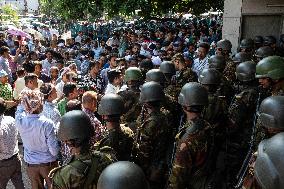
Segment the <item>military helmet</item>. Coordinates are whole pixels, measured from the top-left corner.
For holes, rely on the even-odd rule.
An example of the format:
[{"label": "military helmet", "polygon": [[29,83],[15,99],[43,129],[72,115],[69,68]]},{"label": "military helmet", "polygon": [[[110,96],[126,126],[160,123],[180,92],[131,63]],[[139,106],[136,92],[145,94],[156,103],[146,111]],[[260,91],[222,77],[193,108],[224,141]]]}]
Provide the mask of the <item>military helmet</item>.
[{"label": "military helmet", "polygon": [[82,111],[78,110],[74,110],[66,113],[62,116],[59,127],[58,132],[58,137],[60,141],[65,141],[77,139],[82,140],[90,138],[94,132],[93,131],[93,127],[91,123],[90,118]]},{"label": "military helmet", "polygon": [[141,89],[139,101],[143,103],[150,102],[160,101],[163,100],[165,95],[162,87],[159,83],[152,81],[151,81],[143,84]]},{"label": "military helmet", "polygon": [[284,133],[280,133],[268,139],[264,140],[259,144],[258,149],[258,153],[254,168],[254,174],[257,181],[261,188],[266,189],[280,189],[284,188],[284,179],[283,181],[284,173],[284,150],[283,152],[284,146]]},{"label": "military helmet", "polygon": [[281,34],[280,37],[280,42],[284,43],[284,34]]},{"label": "military helmet", "polygon": [[142,170],[139,166],[131,162],[125,161],[120,161],[112,164],[105,168],[101,174],[98,180],[97,189],[149,189],[149,186],[146,178],[143,171]]},{"label": "military helmet", "polygon": [[274,52],[272,48],[269,46],[263,46],[265,47],[261,47],[256,50],[256,52],[255,56],[259,58],[264,58],[269,56],[273,56]]},{"label": "military helmet", "polygon": [[173,63],[170,61],[163,61],[161,64],[159,69],[161,69],[159,70],[165,74],[168,74],[175,75],[176,73],[175,67]]},{"label": "military helmet", "polygon": [[254,41],[250,38],[246,38],[248,39],[243,39],[240,44],[240,48],[253,49],[254,47]]},{"label": "military helmet", "polygon": [[140,69],[136,67],[132,67],[128,68],[125,72],[124,79],[126,82],[133,80],[136,81],[139,81],[143,79],[143,77],[142,73]]},{"label": "military helmet", "polygon": [[225,57],[221,55],[214,55],[210,57],[208,61],[209,63],[209,68],[214,68],[221,72],[223,72],[224,68],[225,70],[226,62]]},{"label": "military helmet", "polygon": [[250,81],[251,81],[255,79],[256,68],[256,64],[252,61],[245,61],[247,62],[243,62],[239,64],[236,68],[236,76],[239,81],[245,81],[243,82]]},{"label": "military helmet", "polygon": [[204,69],[200,74],[198,78],[199,82],[200,83],[204,85],[219,85],[221,81],[221,77],[220,72],[213,68],[207,68],[209,69]]},{"label": "military helmet", "polygon": [[263,37],[261,36],[255,36],[254,39],[254,43],[257,44],[263,44]]},{"label": "military helmet", "polygon": [[192,106],[204,106],[208,105],[208,93],[205,87],[198,83],[194,82],[190,82],[186,84],[182,87],[182,88],[178,98],[178,103],[182,105],[183,106],[189,107]]},{"label": "military helmet", "polygon": [[146,79],[147,83],[149,81],[153,81],[157,82],[161,84],[165,83],[165,77],[163,73],[163,72],[158,69],[153,69],[149,70],[146,74]]},{"label": "military helmet", "polygon": [[237,63],[245,62],[246,61],[250,61],[252,58],[250,53],[242,52],[240,52],[234,55],[236,56],[233,57],[233,61]]},{"label": "military helmet", "polygon": [[261,60],[256,66],[256,78],[270,78],[273,80],[277,80],[283,78],[284,78],[284,60],[282,57],[276,56],[270,56]]},{"label": "military helmet", "polygon": [[271,96],[266,98],[262,101],[262,102],[260,106],[259,113],[258,122],[264,127],[269,128],[273,128],[284,129],[284,96]]},{"label": "military helmet", "polygon": [[102,98],[99,105],[98,109],[98,113],[101,115],[121,115],[124,111],[124,103],[122,97],[116,94],[105,94]]},{"label": "military helmet", "polygon": [[267,46],[271,45],[276,43],[276,38],[272,36],[265,36],[264,39],[264,45]]},{"label": "military helmet", "polygon": [[151,60],[144,60],[139,63],[139,68],[141,69],[150,70],[154,68],[154,66]]},{"label": "military helmet", "polygon": [[232,47],[232,45],[230,41],[226,39],[223,39],[217,42],[217,48],[221,48],[222,50],[226,50],[230,52]]}]

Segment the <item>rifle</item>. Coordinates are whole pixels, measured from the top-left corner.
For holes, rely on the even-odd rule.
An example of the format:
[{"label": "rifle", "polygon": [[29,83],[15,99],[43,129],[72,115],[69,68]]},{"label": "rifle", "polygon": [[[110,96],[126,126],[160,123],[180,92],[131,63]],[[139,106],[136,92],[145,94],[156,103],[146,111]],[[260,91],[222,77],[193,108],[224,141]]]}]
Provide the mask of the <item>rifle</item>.
[{"label": "rifle", "polygon": [[259,91],[258,96],[256,109],[256,113],[254,115],[254,119],[252,131],[249,148],[248,152],[239,172],[238,173],[236,179],[237,179],[237,183],[234,187],[235,189],[239,189],[241,188],[244,181],[244,179],[246,175],[249,165],[253,155],[253,146],[255,141],[256,127],[257,120],[259,107],[260,105],[260,100],[261,94]]},{"label": "rifle", "polygon": [[[168,177],[171,175],[173,166],[172,166],[174,162],[176,150],[177,148],[177,140],[175,137],[175,140],[173,148],[171,155],[170,164],[169,172],[168,173]],[[178,132],[176,133],[179,133],[182,128],[183,121],[184,117],[184,114],[182,114],[180,118],[179,126],[178,128]],[[169,183],[167,183],[166,186],[167,187]]]}]

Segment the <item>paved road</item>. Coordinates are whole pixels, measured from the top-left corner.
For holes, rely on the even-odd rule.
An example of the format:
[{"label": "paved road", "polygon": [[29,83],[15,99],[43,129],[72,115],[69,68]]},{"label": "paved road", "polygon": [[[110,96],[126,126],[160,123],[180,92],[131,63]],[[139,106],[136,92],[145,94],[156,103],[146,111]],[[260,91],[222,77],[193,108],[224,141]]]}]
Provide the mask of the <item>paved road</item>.
[{"label": "paved road", "polygon": [[[23,149],[22,145],[19,145],[21,160],[22,158],[22,173],[24,184],[26,189],[31,189],[31,186],[30,181],[27,174],[26,169],[26,167],[24,163],[22,155],[23,155]],[[7,187],[7,189],[13,189],[15,188],[11,182],[10,180]]]}]

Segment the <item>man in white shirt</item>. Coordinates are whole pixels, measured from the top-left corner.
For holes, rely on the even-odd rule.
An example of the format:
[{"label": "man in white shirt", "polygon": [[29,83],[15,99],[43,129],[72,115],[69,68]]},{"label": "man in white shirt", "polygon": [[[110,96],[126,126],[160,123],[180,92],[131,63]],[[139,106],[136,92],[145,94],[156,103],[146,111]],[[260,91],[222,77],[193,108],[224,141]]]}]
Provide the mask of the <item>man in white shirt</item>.
[{"label": "man in white shirt", "polygon": [[50,72],[49,72],[51,68],[51,67],[56,66],[56,62],[57,61],[53,60],[53,51],[49,49],[50,50],[46,50],[45,55],[46,55],[46,59],[42,61],[42,71],[43,73],[48,75],[49,76],[50,76]]},{"label": "man in white shirt", "polygon": [[75,44],[77,42],[81,44],[82,43],[82,39],[83,33],[82,31],[79,31],[77,37],[75,39]]},{"label": "man in white shirt", "polygon": [[122,80],[122,75],[120,71],[116,69],[112,69],[114,70],[109,70],[107,74],[109,82],[106,88],[105,93],[106,94],[112,93],[113,94],[117,94],[119,91]]},{"label": "man in white shirt", "polygon": [[209,65],[208,60],[208,53],[210,46],[208,43],[200,43],[198,46],[198,51],[197,56],[199,57],[195,59],[193,63],[192,70],[197,73],[198,77],[199,76],[202,70],[208,68]]},{"label": "man in white shirt", "polygon": [[0,188],[6,188],[8,182],[11,178],[11,180],[16,189],[24,189],[24,186],[22,178],[21,167],[21,161],[18,154],[19,150],[18,145],[18,131],[15,126],[15,119],[9,116],[5,116],[3,115],[5,110],[5,102],[1,97],[0,99]]}]

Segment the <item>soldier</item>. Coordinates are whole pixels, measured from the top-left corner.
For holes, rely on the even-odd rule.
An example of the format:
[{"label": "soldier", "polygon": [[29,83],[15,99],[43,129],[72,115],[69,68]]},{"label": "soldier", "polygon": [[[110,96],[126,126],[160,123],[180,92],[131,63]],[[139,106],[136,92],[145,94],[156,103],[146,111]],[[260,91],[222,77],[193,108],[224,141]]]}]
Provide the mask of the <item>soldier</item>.
[{"label": "soldier", "polygon": [[169,178],[168,185],[168,189],[179,189],[192,188],[190,189],[204,188],[204,189],[209,187],[209,178],[212,171],[211,164],[210,160],[212,160],[209,156],[211,148],[214,143],[212,140],[211,134],[210,124],[203,119],[202,114],[204,107],[208,105],[208,93],[205,87],[200,84],[193,82],[186,84],[182,89],[178,101],[183,107],[184,112],[187,120],[176,137],[177,141],[177,147],[171,173]]},{"label": "soldier", "polygon": [[263,46],[263,37],[261,36],[255,36],[254,39],[254,45],[255,49],[257,49]]},{"label": "soldier", "polygon": [[182,54],[175,54],[173,58],[173,62],[177,71],[177,73],[175,79],[176,84],[177,88],[177,94],[179,94],[181,89],[186,83],[191,82],[196,82],[198,79],[197,75],[191,68],[187,68],[184,58]]},{"label": "soldier", "polygon": [[226,39],[223,39],[217,42],[217,47],[216,54],[219,55],[223,55],[225,57],[226,65],[226,66],[223,72],[224,76],[226,77],[228,81],[233,82],[235,81],[235,72],[236,66],[232,59],[231,60],[230,56],[232,45],[230,41]]},{"label": "soldier", "polygon": [[[257,146],[261,140],[270,138],[279,133],[283,132],[284,130],[284,108],[283,110],[284,102],[284,97],[282,96],[272,96],[263,100],[260,106],[259,111],[259,116],[256,124],[263,128],[262,133],[256,133],[256,137],[255,141],[252,142]],[[248,169],[246,176],[244,179],[243,186],[242,188],[247,189],[255,189],[259,188],[254,177],[254,169],[257,165],[255,161],[257,155],[259,154],[255,153],[254,152],[249,162]],[[256,168],[255,173],[257,173],[257,166]],[[260,157],[261,159],[262,155],[260,152]],[[282,152],[281,150],[276,153]],[[271,148],[267,148],[268,151]],[[259,146],[261,146],[261,142]]]},{"label": "soldier", "polygon": [[102,173],[99,179],[97,189],[128,189],[126,188],[133,189],[149,189],[149,186],[147,180],[143,171],[139,166],[131,162],[124,161],[121,161],[114,163],[107,167]]},{"label": "soldier", "polygon": [[258,156],[255,163],[255,167],[254,171],[255,177],[257,181],[261,188],[266,189],[280,189],[284,188],[284,183],[283,179],[284,173],[283,169],[284,163],[283,159],[284,137],[284,133],[280,133],[267,140],[262,141],[258,147]]},{"label": "soldier", "polygon": [[280,95],[284,95],[284,79],[283,81],[284,75],[284,59],[278,56],[270,56],[261,60],[256,66],[256,78],[258,78],[260,84],[263,90],[264,96],[268,96],[273,95],[273,96]]},{"label": "soldier", "polygon": [[126,83],[127,88],[124,90],[118,92],[118,96],[119,95],[123,98],[124,102],[124,112],[121,118],[121,123],[128,127],[132,129],[133,132],[136,132],[136,121],[141,111],[141,106],[139,103],[140,88],[143,83],[143,77],[142,73],[140,69],[135,67],[130,67],[125,71],[124,80]]},{"label": "soldier", "polygon": [[165,87],[164,91],[166,95],[170,95],[169,96],[177,101],[177,98],[178,96],[176,92],[176,87],[173,81],[173,78],[176,73],[175,67],[173,63],[170,61],[166,61],[162,62],[159,69],[164,75],[166,81],[165,82]]},{"label": "soldier", "polygon": [[132,153],[133,146],[134,140],[134,135],[131,129],[120,124],[120,117],[123,112],[124,108],[123,99],[119,95],[113,94],[108,94],[103,96],[101,100],[100,104],[98,108],[98,112],[102,117],[102,118],[106,124],[106,127],[108,131],[108,135],[97,144],[98,149],[103,148],[101,147],[107,146],[111,147],[115,151],[117,159],[120,161],[126,161],[130,160]]},{"label": "soldier", "polygon": [[220,72],[221,74],[221,82],[219,90],[219,95],[221,96],[225,96],[227,104],[230,104],[232,97],[234,94],[234,90],[231,84],[225,76],[224,78],[224,70],[226,65],[226,61],[224,56],[222,55],[214,55],[210,57],[208,61],[209,63],[209,68],[213,68]]},{"label": "soldier", "polygon": [[273,56],[274,52],[272,48],[268,46],[263,46],[265,47],[261,47],[257,49],[255,54],[256,60],[257,63],[264,58],[268,57],[269,56]]},{"label": "soldier", "polygon": [[69,147],[72,157],[68,160],[64,166],[54,169],[50,172],[49,176],[52,180],[52,189],[71,188],[77,189],[86,188],[96,188],[97,182],[100,174],[107,165],[111,164],[114,160],[113,156],[109,153],[103,152],[104,150],[100,152],[91,152],[90,147],[90,140],[92,136],[93,132],[93,127],[89,118],[84,112],[78,110],[74,110],[66,113],[62,118],[59,126],[58,135],[59,139],[63,142]]},{"label": "soldier", "polygon": [[251,54],[253,54],[254,50],[254,41],[250,38],[245,39],[241,40],[240,46],[239,49],[240,47],[240,52],[245,52]]},{"label": "soldier", "polygon": [[227,133],[226,145],[224,149],[226,148],[226,157],[227,183],[233,183],[236,176],[242,163],[249,148],[250,141],[250,137],[252,134],[252,129],[254,126],[254,116],[259,98],[257,84],[255,77],[256,67],[255,63],[251,61],[247,61],[239,64],[236,69],[236,77],[238,80],[237,94],[236,94],[231,103],[229,109],[229,127]]},{"label": "soldier", "polygon": [[163,89],[161,85],[157,83],[152,81],[144,84],[141,89],[140,97],[140,101],[143,105],[141,115],[138,119],[137,142],[138,143],[140,152],[137,157],[138,159],[138,163],[144,171],[148,180],[149,180],[151,188],[163,188],[165,181],[165,176],[167,169],[167,159],[168,141],[170,140],[169,133],[169,128],[168,124],[167,117],[160,109],[161,102],[164,98],[164,94]]},{"label": "soldier", "polygon": [[240,52],[234,55],[236,56],[233,57],[233,61],[236,63],[236,67],[239,63],[247,61],[251,61],[252,59],[252,54],[245,52]]}]

